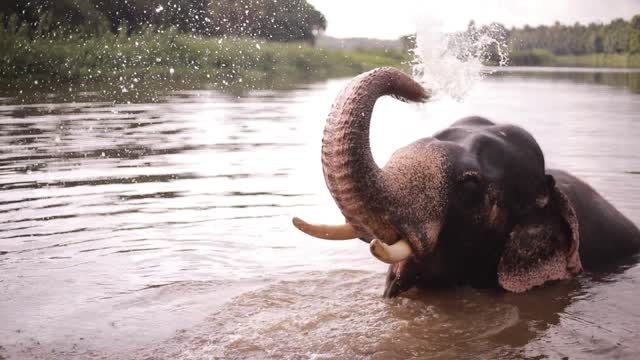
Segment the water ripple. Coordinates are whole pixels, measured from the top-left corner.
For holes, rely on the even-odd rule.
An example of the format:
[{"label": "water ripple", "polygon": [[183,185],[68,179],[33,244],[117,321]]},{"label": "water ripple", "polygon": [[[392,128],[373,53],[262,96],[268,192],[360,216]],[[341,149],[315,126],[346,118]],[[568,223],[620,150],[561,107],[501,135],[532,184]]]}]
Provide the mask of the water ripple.
[{"label": "water ripple", "polygon": [[[468,289],[445,292],[415,292],[391,301],[381,299],[385,267],[372,259],[364,242],[327,242],[309,238],[294,230],[289,221],[294,213],[322,222],[344,221],[325,187],[319,158],[325,117],[344,80],[334,80],[287,91],[254,91],[240,97],[207,90],[175,92],[158,103],[118,104],[95,101],[95,94],[77,94],[78,103],[60,103],[55,93],[34,104],[20,104],[14,99],[0,98],[0,269],[0,336],[3,340],[0,356],[15,358],[206,358],[418,358],[428,354],[435,358],[478,358],[605,357],[634,358],[640,350],[633,336],[640,332],[636,296],[640,275],[636,266],[604,279],[585,278],[548,287],[520,296]],[[635,221],[640,220],[639,95],[611,86],[598,85],[583,79],[525,77],[518,71],[483,81],[464,103],[433,102],[417,109],[385,98],[377,103],[370,135],[375,159],[380,165],[400,146],[433,132],[462,116],[477,114],[523,126],[537,138],[550,165],[579,174]]]}]

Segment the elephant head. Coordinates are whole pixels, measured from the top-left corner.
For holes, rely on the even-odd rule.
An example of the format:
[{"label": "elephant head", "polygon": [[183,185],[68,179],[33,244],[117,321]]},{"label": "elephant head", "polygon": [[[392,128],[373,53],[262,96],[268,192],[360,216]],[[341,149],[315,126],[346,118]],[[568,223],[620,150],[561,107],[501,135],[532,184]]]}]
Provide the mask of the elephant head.
[{"label": "elephant head", "polygon": [[546,174],[543,154],[533,137],[524,130],[514,126],[499,126],[479,117],[466,118],[429,138],[424,138],[396,151],[384,167],[380,169],[373,160],[369,139],[370,121],[375,102],[381,96],[390,95],[402,100],[418,102],[428,99],[430,93],[407,75],[393,68],[379,68],[355,77],[339,94],[331,110],[325,127],[322,148],[322,166],[327,187],[346,220],[344,225],[312,225],[295,217],[293,225],[309,235],[325,239],[346,239],[359,238],[370,243],[371,254],[390,264],[384,296],[393,297],[414,286],[421,287],[466,284],[478,287],[500,286],[511,291],[520,292],[550,280],[565,278],[582,271],[577,251],[579,237],[575,214],[566,196],[558,190],[552,176]]}]

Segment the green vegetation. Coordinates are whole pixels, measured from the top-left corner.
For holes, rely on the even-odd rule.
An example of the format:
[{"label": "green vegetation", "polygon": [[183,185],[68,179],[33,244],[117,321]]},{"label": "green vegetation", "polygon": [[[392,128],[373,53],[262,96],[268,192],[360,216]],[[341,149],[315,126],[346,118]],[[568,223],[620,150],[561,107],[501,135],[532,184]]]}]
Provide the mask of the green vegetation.
[{"label": "green vegetation", "polygon": [[128,36],[124,28],[119,34],[105,33],[100,35],[82,36],[73,34],[61,36],[32,36],[28,31],[0,32],[0,47],[5,50],[0,58],[0,77],[4,79],[59,79],[63,80],[119,78],[125,76],[140,79],[167,79],[182,80],[207,78],[225,85],[236,82],[259,82],[275,78],[279,80],[304,80],[356,74],[378,66],[399,66],[408,61],[408,54],[398,51],[373,50],[369,51],[354,50],[348,52],[315,48],[307,43],[281,43],[246,38],[226,37],[214,38],[181,33],[174,28],[162,32],[148,28]]},{"label": "green vegetation", "polygon": [[[0,4],[0,82],[66,81],[118,79],[120,83],[136,84],[140,80],[170,80],[185,83],[195,80],[204,80],[221,87],[240,84],[247,87],[257,84],[273,85],[341,76],[350,76],[378,66],[408,67],[411,57],[409,50],[398,45],[393,51],[386,42],[383,49],[360,50],[356,47],[349,50],[319,48],[314,46],[317,36],[326,26],[325,17],[305,0],[56,0],[6,0]],[[511,51],[511,65],[586,66],[640,67],[640,14],[627,21],[618,18],[610,23],[566,26],[559,24],[508,30],[496,23],[476,29],[472,22],[467,31],[468,38],[476,38],[480,34],[502,34]],[[498,44],[494,44],[486,61],[496,63],[500,60]],[[406,36],[399,43],[409,47],[413,41]]]},{"label": "green vegetation", "polygon": [[136,32],[146,27],[163,28],[175,27],[181,32],[210,36],[235,36],[261,38],[277,41],[313,41],[317,32],[326,28],[326,21],[323,15],[304,0],[110,0],[3,0],[0,4],[0,19],[9,31],[15,31],[24,24],[33,30],[37,28],[44,33],[56,32],[61,33],[91,34],[116,33],[124,26],[130,32]]},{"label": "green vegetation", "polygon": [[571,26],[563,25],[557,22],[552,26],[525,27],[518,29],[514,28],[508,31],[510,46],[512,51],[523,51],[537,49],[545,49],[556,55],[580,55],[597,53],[614,54],[640,54],[640,15],[636,15],[629,22],[619,18],[607,24],[594,24],[584,25],[577,23]]},{"label": "green vegetation", "polygon": [[598,53],[577,55],[556,55],[545,49],[531,49],[533,50],[517,51],[511,52],[509,56],[511,65],[526,66],[549,66],[572,67],[601,67],[624,68],[640,68],[640,54],[629,54],[625,53],[617,54]]},{"label": "green vegetation", "polygon": [[603,67],[626,68],[640,68],[640,54],[615,54],[597,53],[595,54],[573,55],[566,55],[556,56],[555,66],[584,67]]},{"label": "green vegetation", "polygon": [[531,49],[533,50],[521,51],[512,51],[509,55],[509,60],[511,65],[528,66],[553,66],[555,59],[555,55],[549,51],[545,49]]},{"label": "green vegetation", "polygon": [[519,29],[513,28],[507,32],[511,51],[510,58],[512,65],[574,66],[581,67],[640,67],[640,15],[635,15],[629,22],[619,18],[607,24],[597,24],[593,23],[586,25],[577,23],[571,26],[567,26],[556,22],[553,26],[539,26],[534,28],[527,26]]},{"label": "green vegetation", "polygon": [[[493,39],[503,39],[508,47],[510,65],[606,67],[640,67],[639,59],[640,55],[640,15],[636,15],[629,21],[616,19],[607,24],[598,24],[592,23],[585,26],[579,23],[569,26],[556,22],[553,26],[546,26],[515,28],[508,29],[501,25],[495,23],[477,28],[472,20],[465,32],[457,34],[464,39],[473,39],[487,35]],[[502,42],[496,42],[487,47],[488,53],[485,57],[488,63],[495,65],[500,61],[501,48],[498,48]]]},{"label": "green vegetation", "polygon": [[401,67],[410,60],[408,52],[399,50],[331,50],[314,47],[316,34],[327,26],[324,16],[304,0],[222,0],[213,2],[206,0],[45,0],[10,0],[0,3],[0,81],[6,82],[65,81],[116,79],[131,86],[142,80],[170,80],[184,83],[204,80],[221,87],[262,85],[275,86],[279,83],[288,83],[340,76],[349,76],[384,65]]}]

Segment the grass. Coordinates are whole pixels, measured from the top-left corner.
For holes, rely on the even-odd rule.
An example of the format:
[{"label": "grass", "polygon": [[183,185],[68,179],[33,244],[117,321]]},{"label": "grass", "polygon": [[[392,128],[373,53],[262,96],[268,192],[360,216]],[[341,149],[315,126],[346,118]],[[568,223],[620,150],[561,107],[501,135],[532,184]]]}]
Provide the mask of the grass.
[{"label": "grass", "polygon": [[245,38],[212,38],[196,37],[169,29],[164,31],[147,30],[130,36],[109,33],[93,36],[70,35],[33,38],[24,34],[0,33],[0,46],[3,50],[0,56],[0,76],[2,80],[38,81],[122,79],[123,78],[186,81],[207,79],[222,86],[234,83],[258,83],[268,81],[295,81],[354,75],[379,66],[392,66],[408,68],[409,54],[396,51],[340,51],[320,49],[305,43],[281,43]]},{"label": "grass", "polygon": [[640,54],[611,54],[597,53],[599,54],[577,55],[570,55],[556,56],[556,60],[557,66],[591,67],[602,67],[625,68],[640,68]]},{"label": "grass", "polygon": [[544,49],[534,49],[526,51],[513,51],[510,55],[510,65],[521,66],[550,66],[573,67],[600,67],[623,68],[640,68],[640,54],[613,54],[599,53],[580,55],[555,55],[549,51]]}]

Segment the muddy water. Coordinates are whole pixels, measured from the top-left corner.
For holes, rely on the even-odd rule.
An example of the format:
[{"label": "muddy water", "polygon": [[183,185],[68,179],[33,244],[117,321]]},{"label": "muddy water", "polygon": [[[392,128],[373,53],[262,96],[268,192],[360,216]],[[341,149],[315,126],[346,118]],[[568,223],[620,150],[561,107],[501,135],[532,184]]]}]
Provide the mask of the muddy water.
[{"label": "muddy water", "polygon": [[[587,275],[519,295],[465,288],[442,291],[411,291],[399,299],[382,300],[385,267],[370,256],[362,242],[322,242],[294,231],[289,220],[293,214],[325,223],[342,219],[323,184],[319,156],[322,129],[329,106],[345,80],[333,80],[284,91],[253,91],[240,97],[207,90],[170,93],[158,103],[111,104],[92,93],[79,94],[71,104],[55,93],[30,104],[8,96],[0,101],[0,358],[303,358],[474,358],[505,357],[636,358],[640,348],[637,338],[640,333],[640,267],[632,266],[601,276]],[[638,224],[640,217],[640,97],[636,92],[640,74],[582,72],[576,75],[546,71],[536,75],[516,71],[483,80],[462,104],[444,99],[416,108],[385,98],[376,106],[372,128],[373,155],[381,165],[397,147],[438,130],[462,116],[477,114],[524,126],[539,140],[549,164],[582,176]]]}]

